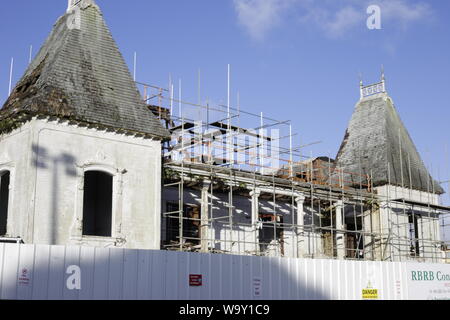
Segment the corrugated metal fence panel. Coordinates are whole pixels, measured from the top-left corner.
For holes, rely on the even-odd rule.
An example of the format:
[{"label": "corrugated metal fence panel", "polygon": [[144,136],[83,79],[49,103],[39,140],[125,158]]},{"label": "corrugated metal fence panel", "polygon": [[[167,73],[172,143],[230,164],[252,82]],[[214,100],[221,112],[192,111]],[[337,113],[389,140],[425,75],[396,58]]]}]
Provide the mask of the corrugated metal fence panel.
[{"label": "corrugated metal fence panel", "polygon": [[[378,299],[437,299],[450,298],[450,265],[432,264],[323,260],[258,257],[142,250],[134,250],[111,248],[74,247],[34,245],[0,244],[0,299],[55,299],[59,300],[96,299],[132,300],[139,299],[204,300],[253,300],[263,299],[276,300],[323,299],[363,299],[362,290],[369,288],[378,289]],[[81,289],[71,287],[73,265],[81,271]],[[202,275],[202,286],[190,286],[189,275]]]}]

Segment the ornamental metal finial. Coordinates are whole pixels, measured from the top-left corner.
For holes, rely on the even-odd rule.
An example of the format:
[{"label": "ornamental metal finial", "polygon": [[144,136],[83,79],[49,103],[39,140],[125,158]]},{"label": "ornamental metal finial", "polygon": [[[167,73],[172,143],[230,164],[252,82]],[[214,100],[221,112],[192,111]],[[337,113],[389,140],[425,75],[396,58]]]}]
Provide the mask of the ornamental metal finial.
[{"label": "ornamental metal finial", "polygon": [[68,6],[67,11],[70,11],[77,3],[78,2],[80,1],[78,0],[68,0]]},{"label": "ornamental metal finial", "polygon": [[386,80],[385,76],[384,65],[381,66],[382,77],[381,81],[382,85],[382,91],[385,92],[386,92]]},{"label": "ornamental metal finial", "polygon": [[95,4],[94,0],[68,0],[68,5],[67,12],[71,11],[72,9],[81,3],[83,4],[81,6],[85,5],[90,5]]},{"label": "ornamental metal finial", "polygon": [[386,93],[385,76],[384,70],[384,66],[382,66],[381,69],[381,81],[377,83],[369,85],[364,86],[362,81],[362,77],[360,75],[360,91],[361,99],[378,94],[382,93]]},{"label": "ornamental metal finial", "polygon": [[360,98],[362,99],[364,97],[363,90],[363,81],[362,74],[363,73],[359,72],[360,88]]}]

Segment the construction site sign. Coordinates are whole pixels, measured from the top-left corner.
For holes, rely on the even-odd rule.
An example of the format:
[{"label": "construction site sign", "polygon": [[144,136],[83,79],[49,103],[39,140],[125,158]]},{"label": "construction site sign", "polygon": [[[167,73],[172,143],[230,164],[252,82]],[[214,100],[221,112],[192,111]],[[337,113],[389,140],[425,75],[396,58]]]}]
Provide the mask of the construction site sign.
[{"label": "construction site sign", "polygon": [[408,264],[407,269],[409,296],[410,299],[423,300],[450,300],[450,265],[444,264]]}]

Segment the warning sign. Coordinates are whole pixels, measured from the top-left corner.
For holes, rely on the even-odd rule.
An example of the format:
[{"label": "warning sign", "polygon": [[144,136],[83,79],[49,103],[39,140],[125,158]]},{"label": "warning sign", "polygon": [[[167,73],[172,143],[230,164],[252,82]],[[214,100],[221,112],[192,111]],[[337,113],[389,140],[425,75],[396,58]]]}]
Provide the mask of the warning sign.
[{"label": "warning sign", "polygon": [[189,276],[189,285],[192,286],[202,286],[202,275],[198,275],[192,274],[190,275]]},{"label": "warning sign", "polygon": [[25,268],[24,267],[21,271],[20,275],[19,273],[18,281],[19,285],[24,286],[29,286],[30,283],[29,270]]},{"label": "warning sign", "polygon": [[371,300],[378,299],[378,289],[368,288],[362,290],[362,298],[366,300]]},{"label": "warning sign", "polygon": [[367,287],[362,289],[362,299],[367,300],[374,300],[379,299],[379,294],[378,289],[374,288],[373,287],[372,283],[369,279],[367,286]]},{"label": "warning sign", "polygon": [[262,290],[262,279],[258,277],[254,277],[256,278],[253,278],[253,295],[254,297],[258,297],[261,296]]}]

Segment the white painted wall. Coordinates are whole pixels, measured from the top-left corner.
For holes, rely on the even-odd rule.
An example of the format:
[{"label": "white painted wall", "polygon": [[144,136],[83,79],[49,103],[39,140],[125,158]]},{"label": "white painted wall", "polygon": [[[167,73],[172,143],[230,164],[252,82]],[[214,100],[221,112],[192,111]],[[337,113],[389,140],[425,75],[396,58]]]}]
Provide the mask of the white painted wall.
[{"label": "white painted wall", "polygon": [[[233,223],[237,224],[230,230],[229,226],[228,211],[228,194],[224,194],[214,193],[212,197],[213,204],[209,209],[209,218],[215,219],[209,226],[209,238],[219,240],[215,244],[210,240],[209,247],[233,253],[242,253],[246,252],[255,254],[256,247],[252,237],[251,204],[251,198],[247,198],[242,196],[233,196]],[[185,188],[184,197],[184,205],[201,205],[201,191]],[[178,203],[178,188],[165,188],[163,192],[163,212],[167,211],[166,207],[167,202]],[[277,214],[283,214],[285,220],[289,223],[292,221],[291,209],[289,204],[277,203]],[[273,203],[269,201],[260,201],[260,213],[273,213]],[[166,230],[166,221],[163,221],[163,238],[165,240]],[[288,246],[287,250],[292,251]],[[225,218],[223,219],[216,219],[217,218]]]},{"label": "white painted wall", "polygon": [[12,237],[16,237],[20,236],[24,238],[28,238],[28,215],[32,202],[31,194],[35,188],[32,182],[33,173],[32,160],[33,155],[31,151],[33,133],[33,128],[31,123],[27,123],[10,133],[0,136],[0,171],[10,171],[10,188],[9,197],[7,235]]},{"label": "white painted wall", "polygon": [[[223,194],[215,192],[212,196],[213,206],[209,208],[209,217],[214,219],[223,217],[224,219],[214,220],[209,226],[209,239],[217,240],[218,242],[210,241],[209,247],[235,254],[256,254],[256,249],[253,234],[251,215],[251,197],[233,195],[233,221],[235,225],[231,231],[229,227],[228,193]],[[284,230],[283,236],[284,246],[284,256],[289,257],[297,257],[297,241],[301,247],[305,257],[324,257],[323,253],[322,241],[320,233],[304,232],[304,238],[297,237],[298,229],[292,230],[289,224],[297,225],[297,205],[288,202],[276,201],[277,202],[259,199],[259,214],[273,214],[275,204],[275,213],[283,216]],[[175,203],[178,205],[179,194],[178,187],[168,187],[163,189],[162,203],[163,213],[167,211],[167,202]],[[201,202],[201,191],[185,187],[183,200],[185,205],[195,205],[200,206]],[[264,255],[273,256],[280,256],[280,246],[274,242]],[[305,226],[311,228],[311,211],[310,207],[305,206]],[[166,222],[163,218],[162,225],[162,239],[166,240]],[[317,221],[317,213],[314,209],[316,227],[320,227]]]},{"label": "white painted wall", "polygon": [[381,200],[388,200],[402,199],[420,202],[424,203],[428,203],[436,205],[439,205],[439,195],[422,191],[415,190],[399,187],[400,186],[384,185],[386,186],[376,187],[375,189],[378,196]]},{"label": "white painted wall", "polygon": [[[112,248],[75,247],[32,245],[0,244],[0,299],[45,299],[60,300],[97,299],[126,300],[130,299],[161,300],[304,300],[362,300],[362,290],[370,286],[378,291],[378,298],[386,300],[431,299],[450,299],[450,265],[446,264],[430,264],[309,259],[277,258],[215,254],[204,254]],[[67,273],[68,268],[74,265],[79,266],[81,273],[81,290],[68,290],[67,281],[71,275]],[[189,287],[189,274],[200,274],[203,278],[203,285],[199,287]],[[418,278],[418,272],[434,271],[434,279],[425,281]],[[259,295],[255,293],[255,279],[259,281],[261,291]],[[437,273],[449,276],[447,280],[437,280]],[[412,276],[412,272],[416,272],[416,280]]]},{"label": "white painted wall", "polygon": [[424,203],[428,203],[436,205],[440,204],[438,195],[433,194],[416,190],[412,190],[395,186],[383,186],[375,188],[380,200],[381,208],[380,208],[382,220],[381,231],[383,234],[383,239],[387,242],[390,233],[394,240],[390,240],[391,244],[386,246],[387,255],[392,257],[394,261],[406,261],[435,262],[439,259],[441,254],[439,248],[435,242],[433,245],[432,241],[437,242],[441,240],[441,232],[435,210],[417,206],[414,206],[414,213],[421,217],[418,221],[419,237],[420,257],[412,257],[409,255],[410,237],[409,232],[408,213],[412,205],[391,202],[392,200],[401,199],[409,200]]},{"label": "white painted wall", "polygon": [[[368,214],[365,215],[364,226],[367,232],[374,232],[379,234],[374,238],[365,236],[365,253],[367,259],[402,261],[435,262],[441,257],[440,249],[430,241],[439,241],[440,237],[436,219],[429,216],[427,211],[422,208],[416,209],[415,213],[421,215],[419,222],[421,253],[420,257],[412,257],[409,252],[410,246],[408,217],[404,210],[403,204],[381,201],[380,214],[373,214],[370,220]],[[209,238],[217,240],[215,246],[210,240],[209,247],[235,254],[255,254],[255,246],[253,240],[253,232],[251,226],[251,197],[233,196],[233,223],[247,224],[244,226],[236,226],[231,232],[228,226],[228,194],[213,193],[213,218],[225,217],[224,220],[216,221],[209,226]],[[302,236],[298,236],[286,225],[284,235],[284,256],[294,258],[298,257],[309,258],[328,258],[324,253],[324,243],[320,232],[308,232],[308,227],[311,228],[311,207],[304,206],[305,217],[304,222],[307,231]],[[285,223],[297,223],[297,208],[288,202],[276,201],[276,213],[283,215]],[[184,204],[201,205],[201,191],[184,187]],[[163,212],[167,212],[166,205],[168,201],[178,203],[179,193],[178,188],[172,187],[163,189]],[[259,199],[260,213],[272,213],[274,203],[270,201]],[[354,220],[354,207],[348,204],[345,208],[346,220]],[[264,254],[268,256],[280,256],[280,250],[275,246],[271,246],[272,249]],[[165,240],[165,221],[162,221],[162,236]],[[319,219],[315,218],[315,228],[319,227]],[[296,255],[298,248],[302,255]],[[211,207],[208,212],[211,219]],[[313,213],[317,218],[317,209]]]},{"label": "white painted wall", "polygon": [[[46,244],[82,244],[100,246],[122,246],[126,248],[159,249],[160,241],[161,158],[161,149],[160,142],[151,140],[42,120],[34,119],[10,134],[0,136],[0,168],[12,168],[10,197],[11,198],[8,221],[8,236],[23,237],[25,243]],[[83,178],[85,170],[102,170],[113,175],[113,229],[112,238],[82,237]]]}]

